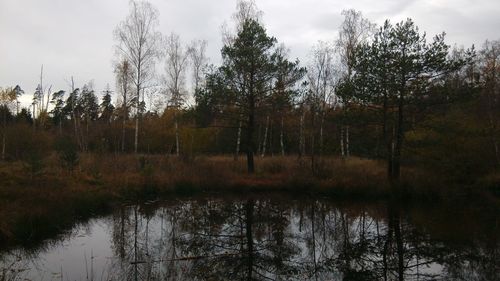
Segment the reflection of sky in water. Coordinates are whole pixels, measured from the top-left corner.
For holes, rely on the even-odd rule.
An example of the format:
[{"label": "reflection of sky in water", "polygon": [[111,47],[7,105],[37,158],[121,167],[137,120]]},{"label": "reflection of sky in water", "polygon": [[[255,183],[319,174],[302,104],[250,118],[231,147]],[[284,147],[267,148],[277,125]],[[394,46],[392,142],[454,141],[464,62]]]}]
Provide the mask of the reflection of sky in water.
[{"label": "reflection of sky in water", "polygon": [[[31,280],[90,280],[94,271],[94,278],[98,277],[98,281],[109,264],[113,254],[110,247],[109,228],[105,219],[91,219],[86,226],[78,226],[69,237],[65,237],[64,240],[58,241],[53,245],[49,246],[47,250],[42,250],[35,258],[25,261],[22,267],[31,269],[19,275],[17,280],[22,280],[26,279]],[[15,255],[21,253],[16,251]]]},{"label": "reflection of sky in water", "polygon": [[[134,280],[132,276],[138,276],[138,280],[183,280],[204,279],[204,269],[207,274],[229,273],[234,270],[242,272],[237,278],[241,279],[244,275],[247,258],[246,230],[249,213],[245,213],[248,201],[195,200],[168,202],[159,206],[134,206],[117,210],[111,215],[90,220],[86,225],[77,227],[61,240],[50,243],[30,258],[21,250],[16,250],[0,258],[0,269],[14,269],[20,272],[7,271],[12,280]],[[476,258],[492,258],[482,249],[449,250],[445,243],[433,241],[428,233],[421,233],[402,215],[396,225],[383,215],[384,206],[338,208],[332,203],[319,201],[301,202],[297,201],[287,202],[264,199],[253,202],[251,216],[254,253],[252,252],[254,277],[260,279],[272,279],[303,280],[315,277],[319,280],[339,280],[350,274],[373,274],[369,275],[355,275],[383,279],[384,254],[387,258],[387,275],[389,280],[397,279],[398,258],[403,256],[405,280],[429,279],[433,274],[474,277],[478,280],[477,271],[483,269],[468,270],[475,266]],[[289,272],[277,268],[274,264],[279,256],[283,266],[294,270]],[[400,229],[400,244],[396,244],[396,226]],[[493,265],[486,269],[498,272],[499,267]],[[402,246],[403,254],[398,256],[398,246]],[[277,242],[277,232],[282,238],[281,244]],[[493,254],[498,251],[498,245],[494,244]]]}]

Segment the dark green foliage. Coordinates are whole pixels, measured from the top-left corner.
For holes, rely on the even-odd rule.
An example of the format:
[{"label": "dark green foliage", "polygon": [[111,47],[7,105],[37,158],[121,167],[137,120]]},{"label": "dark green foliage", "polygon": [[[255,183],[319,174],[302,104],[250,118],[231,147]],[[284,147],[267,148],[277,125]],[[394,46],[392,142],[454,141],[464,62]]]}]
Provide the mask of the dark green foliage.
[{"label": "dark green foliage", "polygon": [[52,115],[52,119],[55,124],[59,125],[63,124],[62,123],[66,118],[67,117],[65,112],[64,111],[64,99],[65,92],[62,90],[53,93],[51,102],[54,106],[51,112],[49,113]]},{"label": "dark green foliage", "polygon": [[428,99],[430,86],[435,79],[449,72],[458,70],[463,67],[472,54],[462,58],[449,59],[448,54],[449,46],[444,43],[444,33],[435,36],[432,42],[428,43],[425,34],[421,34],[411,19],[392,26],[388,20],[375,36],[373,42],[359,47],[354,64],[355,73],[352,79],[339,85],[338,90],[343,99],[355,100],[364,106],[369,106],[378,110],[381,118],[382,136],[386,150],[385,155],[388,165],[388,177],[395,180],[399,179],[405,135],[410,125],[409,119],[418,107],[422,108]]},{"label": "dark green foliage", "polygon": [[22,108],[20,112],[16,115],[16,122],[31,124],[33,123],[33,120],[31,112],[28,110],[30,109]]},{"label": "dark green foliage", "polygon": [[8,125],[7,124],[12,122],[14,120],[14,116],[13,115],[7,106],[4,105],[0,105],[0,115],[2,119],[2,124]]},{"label": "dark green foliage", "polygon": [[[287,88],[292,85],[303,76],[305,70],[298,67],[298,62],[290,63],[276,46],[277,40],[273,37],[268,36],[266,30],[256,19],[247,18],[242,21],[237,37],[222,48],[223,64],[221,68],[225,81],[230,89],[235,95],[235,104],[238,108],[244,122],[248,172],[254,173],[254,164],[255,142],[254,137],[256,120],[259,108],[269,100],[275,86],[282,95],[288,93]],[[272,83],[277,80],[276,85]]]},{"label": "dark green foliage", "polygon": [[72,172],[77,165],[78,165],[79,159],[78,147],[72,139],[68,137],[61,137],[56,140],[55,149],[57,152],[61,161],[62,166]]},{"label": "dark green foliage", "polygon": [[100,111],[101,113],[99,119],[100,119],[106,122],[111,122],[115,108],[112,103],[111,91],[107,90],[102,98],[102,101],[100,105]]},{"label": "dark green foliage", "polygon": [[93,89],[89,86],[84,86],[82,90],[78,104],[79,108],[81,108],[82,118],[88,122],[97,120],[99,111],[99,106],[97,101],[98,101]]}]

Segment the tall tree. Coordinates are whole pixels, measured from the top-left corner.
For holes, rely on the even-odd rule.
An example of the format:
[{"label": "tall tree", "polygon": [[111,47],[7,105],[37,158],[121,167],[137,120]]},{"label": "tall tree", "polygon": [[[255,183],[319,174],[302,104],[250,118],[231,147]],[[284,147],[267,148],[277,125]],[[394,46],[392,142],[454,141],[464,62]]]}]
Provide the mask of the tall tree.
[{"label": "tall tree", "polygon": [[178,122],[178,112],[185,101],[185,73],[188,61],[188,56],[189,54],[185,47],[181,44],[180,37],[176,34],[172,33],[167,37],[166,42],[165,54],[166,56],[166,79],[167,89],[169,96],[169,106],[173,107],[174,113],[175,139],[176,139],[176,153],[178,157],[180,153],[180,146]]},{"label": "tall tree", "polygon": [[21,94],[20,88],[16,91],[17,85],[16,88],[12,88],[0,89],[0,106],[2,114],[2,147],[1,156],[2,160],[5,160],[6,150],[6,139],[7,121],[8,117],[11,113],[9,107],[11,107],[13,102],[17,100],[19,92]]},{"label": "tall tree", "polygon": [[100,114],[99,119],[100,119],[107,123],[111,123],[113,116],[113,115],[115,108],[112,103],[112,95],[111,97],[112,92],[110,88],[109,83],[106,88],[103,92],[102,101],[100,105]]},{"label": "tall tree", "polygon": [[134,99],[130,97],[130,93],[132,90],[132,81],[134,77],[134,73],[132,68],[128,60],[124,59],[115,66],[116,84],[121,100],[121,109],[120,107],[122,122],[121,152],[125,152],[126,134],[126,123],[129,117],[129,111],[131,106],[136,103],[137,95]]},{"label": "tall tree", "polygon": [[130,11],[128,16],[116,28],[114,32],[115,38],[118,42],[116,48],[119,54],[130,63],[134,73],[134,77],[133,81],[135,88],[136,107],[135,126],[134,152],[137,153],[138,146],[140,105],[140,93],[146,88],[153,77],[155,68],[154,67],[158,54],[158,45],[161,35],[157,30],[159,23],[157,9],[148,2],[140,2],[132,0],[130,3]]},{"label": "tall tree", "polygon": [[65,92],[62,90],[55,92],[52,95],[51,102],[50,102],[53,106],[53,108],[51,112],[54,123],[58,126],[59,130],[59,134],[62,134],[62,125],[64,118],[65,120],[64,103],[64,98]]},{"label": "tall tree", "polygon": [[[361,12],[352,9],[342,11],[342,15],[344,16],[344,20],[340,26],[338,37],[335,43],[335,46],[340,58],[340,67],[341,75],[340,79],[350,81],[352,76],[355,59],[355,54],[357,46],[366,43],[370,38],[375,30],[375,25],[371,23],[368,19],[364,18]],[[349,157],[350,152],[349,143],[349,126],[345,124],[346,115],[349,109],[350,100],[349,99],[350,95],[340,95],[343,117],[342,119],[340,141],[341,139],[341,155]]]},{"label": "tall tree", "polygon": [[275,76],[276,68],[276,55],[275,51],[276,39],[267,35],[266,31],[262,25],[255,19],[245,19],[237,36],[231,43],[224,46],[222,50],[223,64],[222,69],[232,90],[237,94],[238,98],[237,104],[241,107],[242,111],[246,116],[246,131],[247,161],[248,173],[254,173],[254,136],[256,107],[265,97],[271,91],[271,82]]},{"label": "tall tree", "polygon": [[203,76],[202,76],[204,68],[206,67],[208,60],[206,56],[207,40],[198,40],[192,42],[188,49],[188,52],[192,67],[193,88],[193,92],[196,93],[200,88],[202,81]]},{"label": "tall tree", "polygon": [[326,112],[330,104],[335,103],[334,98],[335,98],[334,93],[336,73],[334,65],[334,50],[332,45],[326,42],[321,41],[311,50],[311,60],[307,75],[310,91],[307,100],[309,106],[311,119],[311,136],[310,140],[311,146],[311,161],[312,167],[314,170],[314,157],[316,153],[316,134],[319,134],[319,151],[321,155],[323,150],[324,126],[324,121]]},{"label": "tall tree", "polygon": [[279,118],[279,124],[280,130],[279,135],[279,139],[281,154],[283,156],[285,155],[284,134],[284,120],[286,116],[292,109],[294,105],[294,101],[297,99],[299,92],[297,85],[302,79],[306,73],[306,69],[303,67],[299,67],[299,60],[291,61],[288,59],[289,51],[284,44],[280,44],[276,50],[277,57],[276,64],[276,73],[274,81],[274,87],[272,91],[268,102],[271,108],[271,114],[275,117]]},{"label": "tall tree", "polygon": [[[465,61],[461,59],[457,61],[450,60],[448,56],[449,46],[444,43],[444,33],[435,36],[431,42],[427,42],[425,33],[421,35],[411,18],[392,26],[387,20],[376,34],[372,43],[366,44],[357,51],[354,67],[355,72],[351,81],[347,81],[342,87],[342,91],[351,93],[353,98],[358,98],[362,103],[375,105],[383,110],[383,124],[386,141],[388,166],[388,177],[392,180],[399,180],[400,176],[401,157],[404,143],[404,135],[408,128],[407,115],[411,105],[424,99],[427,94],[428,86],[437,78],[464,65]],[[388,126],[392,123],[392,131]]]},{"label": "tall tree", "polygon": [[500,150],[498,141],[499,129],[499,124],[500,117],[498,111],[498,107],[500,103],[500,41],[486,41],[480,53],[481,61],[481,67],[482,77],[481,81],[483,85],[483,96],[485,97],[487,106],[486,110],[489,126],[489,135],[491,136],[491,140],[494,149],[497,162],[497,166],[500,166]]}]

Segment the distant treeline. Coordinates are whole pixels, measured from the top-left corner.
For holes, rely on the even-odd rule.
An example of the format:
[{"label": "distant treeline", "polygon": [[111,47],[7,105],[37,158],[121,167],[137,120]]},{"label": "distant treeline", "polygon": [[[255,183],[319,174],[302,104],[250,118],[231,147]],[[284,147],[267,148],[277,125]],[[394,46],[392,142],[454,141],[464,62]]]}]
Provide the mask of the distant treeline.
[{"label": "distant treeline", "polygon": [[[81,87],[72,86],[70,91],[53,91],[44,87],[42,77],[29,108],[19,108],[17,98],[24,93],[20,86],[2,89],[0,99],[2,150],[1,157],[5,160],[37,161],[55,150],[106,153],[172,154],[190,156],[201,154],[245,154],[248,160],[248,171],[253,172],[253,156],[293,155],[310,159],[310,167],[314,172],[324,155],[353,156],[383,160],[387,165],[388,178],[399,180],[400,165],[424,169],[464,182],[495,172],[500,164],[499,140],[500,114],[500,41],[486,41],[480,50],[451,47],[444,42],[444,33],[429,40],[410,19],[394,25],[387,21],[378,28],[355,10],[343,11],[344,19],[335,42],[319,42],[312,48],[310,59],[304,67],[296,60],[289,60],[287,48],[268,34],[261,20],[261,13],[252,1],[239,1],[234,17],[234,29],[224,31],[221,66],[207,65],[205,41],[197,41],[185,47],[177,35],[162,36],[157,31],[158,11],[147,2],[131,2],[131,13],[115,30],[117,58],[115,66],[116,80],[116,96],[109,88],[102,93],[97,92],[90,83]],[[165,72],[160,80],[154,72],[154,65],[160,61],[165,64]],[[188,74],[193,87],[185,86]],[[135,28],[146,24],[149,29]]]}]

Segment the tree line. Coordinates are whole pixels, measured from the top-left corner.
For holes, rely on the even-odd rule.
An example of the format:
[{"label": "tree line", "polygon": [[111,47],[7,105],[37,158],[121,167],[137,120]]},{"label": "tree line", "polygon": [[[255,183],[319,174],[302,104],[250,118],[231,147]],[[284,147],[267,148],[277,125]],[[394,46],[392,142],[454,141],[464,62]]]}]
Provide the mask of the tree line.
[{"label": "tree line", "polygon": [[[304,64],[290,57],[288,48],[267,32],[262,20],[262,14],[253,1],[240,0],[233,16],[233,27],[223,29],[220,65],[208,64],[206,53],[207,41],[200,40],[185,44],[175,32],[165,37],[158,30],[159,11],[147,2],[131,2],[129,15],[115,27],[115,91],[109,86],[99,94],[90,82],[77,88],[72,78],[70,89],[54,91],[43,85],[43,67],[31,107],[19,109],[18,97],[24,93],[20,86],[1,89],[2,159],[18,159],[44,151],[60,139],[67,139],[79,151],[118,153],[154,153],[188,156],[199,154],[233,154],[236,160],[242,153],[246,154],[248,173],[255,171],[254,158],[277,155],[296,155],[314,171],[321,169],[323,156],[333,155],[345,158],[355,156],[385,160],[389,180],[399,180],[402,164],[432,167],[463,179],[463,172],[482,174],[493,171],[500,165],[498,142],[498,112],[500,41],[486,41],[480,50],[446,45],[444,32],[429,39],[410,18],[396,24],[386,21],[381,27],[373,24],[358,11],[345,10],[336,41],[319,41],[312,47],[308,61]],[[157,73],[158,65],[163,65],[163,74]]]}]

